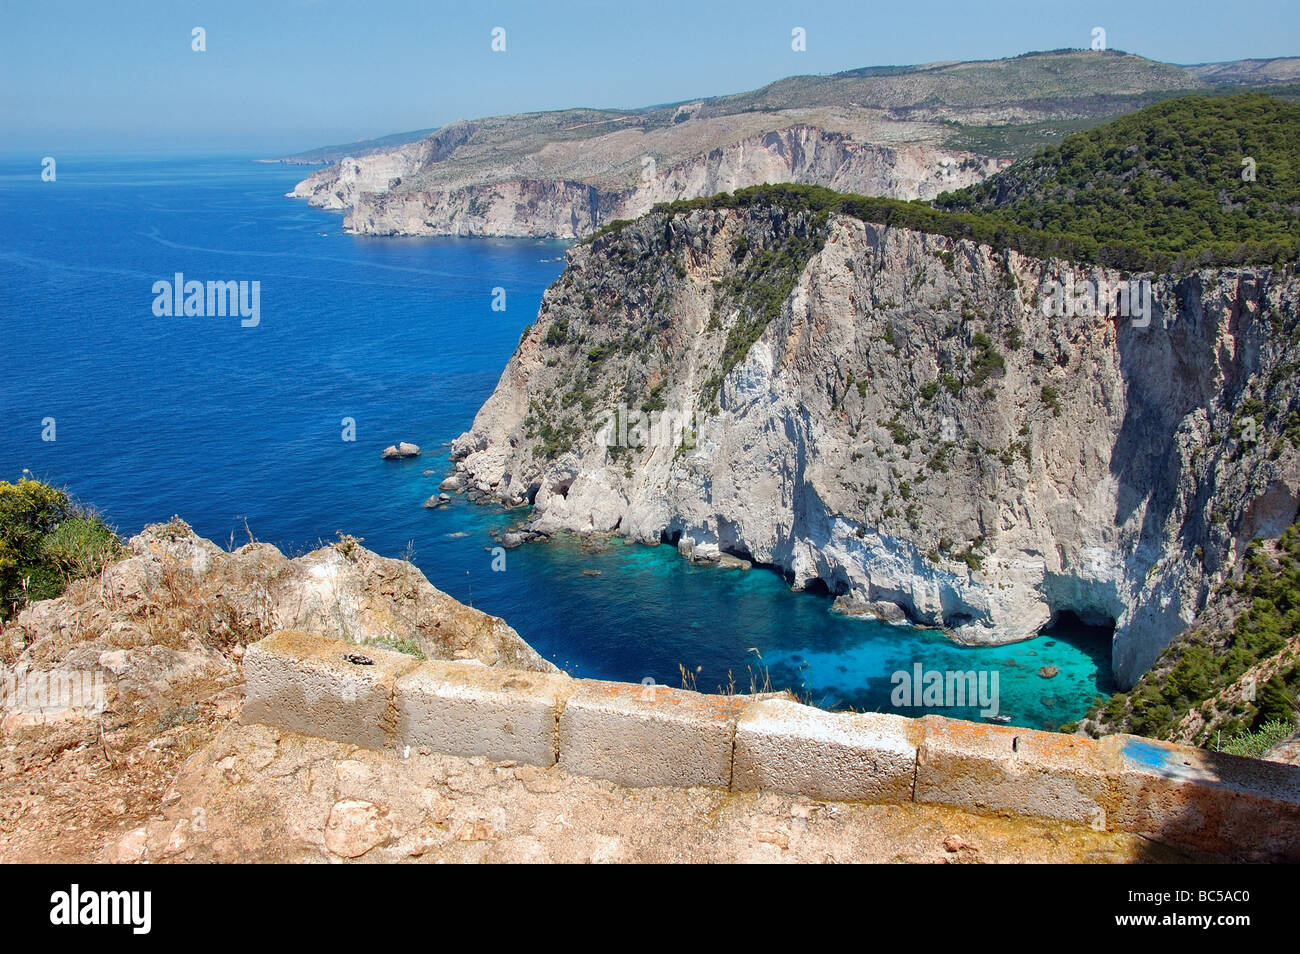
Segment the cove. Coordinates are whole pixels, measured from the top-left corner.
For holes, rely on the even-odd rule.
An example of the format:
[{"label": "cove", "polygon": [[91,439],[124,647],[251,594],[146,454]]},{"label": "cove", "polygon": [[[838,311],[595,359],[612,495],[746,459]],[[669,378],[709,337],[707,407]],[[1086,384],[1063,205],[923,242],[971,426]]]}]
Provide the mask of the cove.
[{"label": "cove", "polygon": [[[703,692],[770,683],[826,707],[979,717],[977,706],[894,710],[890,675],[920,663],[928,669],[999,672],[1000,711],[1018,725],[1053,728],[1079,717],[1095,695],[1109,693],[1109,645],[1103,635],[1072,625],[1012,647],[976,648],[955,645],[941,633],[836,616],[826,595],[791,592],[780,574],[759,568],[744,572],[691,565],[670,547],[631,546],[616,539],[599,548],[569,537],[507,551],[504,572],[492,570],[494,538],[521,516],[456,497],[446,509],[422,508],[449,469],[446,444],[467,428],[538,308],[543,289],[563,270],[563,243],[529,240],[354,237],[341,233],[341,216],[283,198],[304,170],[241,159],[60,155],[58,181],[44,183],[32,157],[0,157],[0,314],[13,360],[0,399],[0,479],[16,480],[25,468],[99,506],[124,535],[177,514],[218,544],[237,546],[251,535],[295,556],[348,532],[384,556],[410,555],[435,586],[507,621],[540,652],[575,675],[681,685],[684,673]],[[150,288],[179,274],[260,284],[259,324],[154,315]],[[382,462],[379,450],[401,439],[424,447],[422,458]],[[57,421],[57,441],[41,440],[45,418]],[[355,440],[348,440],[344,418],[355,422]]]}]

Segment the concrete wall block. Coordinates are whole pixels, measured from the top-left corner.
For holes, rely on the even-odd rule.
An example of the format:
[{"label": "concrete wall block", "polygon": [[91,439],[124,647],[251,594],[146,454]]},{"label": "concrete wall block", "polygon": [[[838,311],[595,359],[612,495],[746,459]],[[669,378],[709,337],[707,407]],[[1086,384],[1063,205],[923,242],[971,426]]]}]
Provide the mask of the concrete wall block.
[{"label": "concrete wall block", "polygon": [[733,791],[761,789],[830,800],[885,802],[911,801],[920,728],[916,721],[889,714],[832,713],[787,701],[771,700],[750,704],[738,720],[736,729]]},{"label": "concrete wall block", "polygon": [[398,679],[397,692],[401,738],[405,744],[427,746],[435,751],[462,756],[483,756],[496,761],[513,761],[542,766],[551,766],[557,761],[557,721],[561,708],[574,689],[574,681],[566,675],[496,669],[470,663],[428,661]]},{"label": "concrete wall block", "polygon": [[738,791],[761,789],[833,800],[940,803],[976,813],[1015,813],[1132,832],[1159,841],[1250,859],[1300,861],[1300,768],[1127,736],[1099,740],[929,716],[915,720],[893,715],[831,713],[799,705],[788,697],[722,697],[656,686],[572,679],[564,674],[511,671],[466,662],[420,661],[406,655],[295,631],[283,631],[249,647],[243,662],[246,687],[243,720],[373,748],[421,744],[439,752],[548,766],[557,762],[568,771],[633,786],[707,786]]},{"label": "concrete wall block", "polygon": [[[393,695],[396,679],[419,662],[410,656],[294,631],[282,631],[249,647],[243,662],[247,696],[242,715],[244,722],[257,722],[296,732],[379,749],[395,743],[398,727]],[[349,662],[345,656],[357,653],[372,661],[368,666]]]},{"label": "concrete wall block", "polygon": [[577,688],[564,707],[559,724],[559,764],[569,772],[612,780],[628,786],[704,786],[728,789],[731,783],[731,758],[735,721],[747,702],[741,697],[712,696],[664,687],[585,680],[577,680]]},{"label": "concrete wall block", "polygon": [[1092,740],[1054,733],[961,721],[928,715],[919,720],[925,736],[919,748],[915,801],[949,805],[984,814],[1007,812],[1092,825],[1099,829],[1109,826],[1112,799],[1104,757]]},{"label": "concrete wall block", "polygon": [[1115,827],[1168,843],[1177,843],[1260,861],[1300,861],[1300,771],[1293,766],[1223,754],[1126,735],[1102,738],[1097,744],[1110,754],[1116,798],[1113,813]]}]

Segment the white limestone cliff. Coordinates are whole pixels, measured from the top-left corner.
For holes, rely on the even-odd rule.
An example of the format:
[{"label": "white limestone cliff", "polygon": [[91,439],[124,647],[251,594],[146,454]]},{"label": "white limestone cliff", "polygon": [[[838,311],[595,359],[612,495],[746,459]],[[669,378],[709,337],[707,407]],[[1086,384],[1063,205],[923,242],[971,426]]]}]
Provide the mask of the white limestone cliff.
[{"label": "white limestone cliff", "polygon": [[[781,569],[796,587],[822,586],[854,606],[945,628],[963,642],[994,643],[1027,638],[1064,612],[1115,626],[1112,666],[1121,685],[1130,685],[1193,619],[1253,536],[1275,536],[1295,518],[1300,491],[1300,422],[1288,419],[1299,284],[1289,269],[1222,268],[1154,279],[1151,323],[1089,315],[1044,317],[1038,293],[1044,281],[1122,276],[902,229],[772,207],[656,214],[575,248],[492,394],[454,450],[460,480],[476,495],[532,506],[531,531],[615,532],[645,542],[673,542],[691,559],[710,561],[727,552]],[[700,408],[697,446],[609,447],[608,415],[621,404],[679,413]],[[794,283],[751,345],[743,332],[767,267],[804,239],[817,248],[805,260],[787,256]],[[1242,438],[1247,411],[1260,420],[1255,441]],[[744,345],[733,364],[725,358],[728,342]]]}]

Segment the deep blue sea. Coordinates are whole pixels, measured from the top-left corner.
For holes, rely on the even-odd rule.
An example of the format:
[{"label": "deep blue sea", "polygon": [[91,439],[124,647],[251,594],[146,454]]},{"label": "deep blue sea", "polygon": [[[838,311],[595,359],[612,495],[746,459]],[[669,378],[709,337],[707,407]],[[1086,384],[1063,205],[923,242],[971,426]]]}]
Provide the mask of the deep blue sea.
[{"label": "deep blue sea", "polygon": [[[16,480],[25,468],[99,507],[124,535],[176,514],[223,546],[256,537],[296,556],[346,531],[386,557],[408,552],[436,587],[505,619],[540,652],[575,675],[681,685],[684,666],[702,691],[749,687],[752,670],[816,704],[890,712],[891,673],[901,670],[992,670],[999,675],[1000,707],[1018,725],[1052,728],[1081,716],[1094,694],[1111,692],[1108,641],[1081,629],[1064,629],[1010,647],[978,649],[956,646],[941,634],[834,616],[827,597],[790,591],[778,573],[692,567],[671,549],[616,544],[597,554],[564,540],[509,551],[506,572],[492,572],[489,533],[520,518],[458,498],[445,511],[422,508],[448,469],[446,443],[468,427],[539,305],[542,292],[562,271],[564,244],[529,240],[362,238],[341,233],[341,216],[282,197],[309,170],[237,159],[59,156],[55,182],[41,181],[41,156],[0,157],[0,322],[5,374],[0,394],[0,479]],[[179,272],[188,280],[260,281],[260,323],[246,329],[237,317],[157,317],[152,287]],[[400,439],[417,442],[425,455],[410,462],[383,462],[379,450]],[[506,310],[492,310],[493,288],[505,288]],[[970,709],[899,709],[979,717]],[[343,418],[354,419],[356,441],[345,441]],[[1051,680],[1037,674],[1046,664],[1060,669]]]}]

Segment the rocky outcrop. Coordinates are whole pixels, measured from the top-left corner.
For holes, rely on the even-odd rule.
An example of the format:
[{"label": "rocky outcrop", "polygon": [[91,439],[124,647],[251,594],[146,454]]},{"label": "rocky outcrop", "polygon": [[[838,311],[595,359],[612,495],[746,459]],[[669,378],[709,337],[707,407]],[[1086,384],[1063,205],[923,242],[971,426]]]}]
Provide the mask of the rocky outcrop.
[{"label": "rocky outcrop", "polygon": [[107,568],[100,577],[75,583],[63,597],[30,605],[3,629],[0,658],[13,672],[86,671],[107,667],[135,679],[162,666],[171,670],[220,665],[223,653],[286,627],[363,644],[372,642],[416,648],[429,659],[475,659],[487,665],[543,671],[554,670],[502,620],[469,608],[432,586],[413,564],[377,556],[350,537],[292,560],[271,545],[252,543],[229,552],[196,535],[180,520],[148,527],[130,541],[131,556]]},{"label": "rocky outcrop", "polygon": [[[992,643],[1027,638],[1066,612],[1097,625],[1114,623],[1113,668],[1121,685],[1131,684],[1201,609],[1253,537],[1277,535],[1295,518],[1300,491],[1297,312],[1300,285],[1291,269],[1223,268],[1169,276],[1127,276],[833,215],[770,205],[658,213],[574,249],[486,404],[452,450],[461,479],[472,491],[512,504],[532,502],[530,531],[616,532],[644,542],[668,541],[697,560],[725,553],[780,568],[797,587],[823,587],[852,605],[894,605],[916,623],[943,627],[965,642]],[[1151,280],[1150,317],[1104,317],[1082,307],[1044,315],[1045,283],[1131,278]],[[664,417],[693,421],[695,435],[664,425]]]},{"label": "rocky outcrop", "polygon": [[434,235],[490,236],[497,235],[571,238],[587,234],[599,224],[600,193],[595,189],[577,182],[518,179],[487,184],[469,184],[434,190],[407,191],[403,190],[365,192],[357,197],[354,207],[344,220],[344,230],[359,234],[382,235]]},{"label": "rocky outcrop", "polygon": [[362,195],[373,192],[384,192],[400,183],[401,178],[424,165],[443,161],[472,136],[476,127],[473,123],[456,122],[423,139],[386,149],[371,149],[356,157],[345,157],[323,169],[316,170],[290,192],[287,197],[308,199],[310,205],[325,209],[340,210],[352,207]]},{"label": "rocky outcrop", "polygon": [[[246,859],[256,843],[266,847],[266,857],[284,858],[304,819],[288,819],[270,840],[262,836],[280,823],[265,794],[251,794],[249,770],[220,754],[210,761],[199,753],[224,729],[226,738],[242,738],[243,664],[248,646],[285,624],[356,643],[358,656],[379,657],[385,647],[434,659],[462,660],[478,671],[555,672],[502,621],[460,604],[434,588],[411,564],[376,556],[350,538],[291,561],[269,545],[251,543],[228,552],[197,536],[180,519],[147,528],[130,541],[130,552],[98,575],[73,583],[61,597],[29,605],[0,632],[0,859],[26,862],[149,861],[190,856],[189,840],[217,830],[204,822],[233,805],[226,792],[211,790],[212,808],[185,811],[183,823],[159,813],[177,801],[178,774],[197,760],[249,798],[228,816],[232,826],[216,840]],[[334,848],[370,837],[363,813],[341,810],[332,827]],[[370,797],[390,799],[395,791],[382,783]]]},{"label": "rocky outcrop", "polygon": [[406,459],[420,456],[421,450],[419,446],[408,442],[401,442],[396,445],[389,445],[382,451],[381,456],[384,460]]}]

